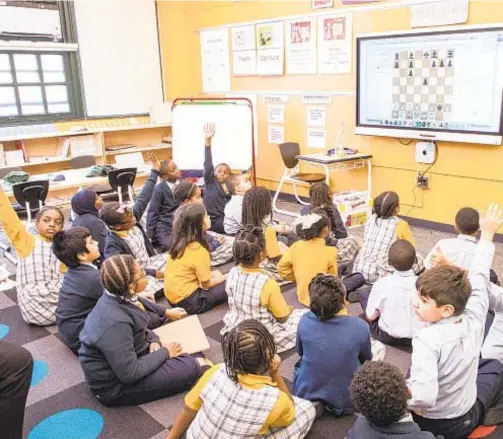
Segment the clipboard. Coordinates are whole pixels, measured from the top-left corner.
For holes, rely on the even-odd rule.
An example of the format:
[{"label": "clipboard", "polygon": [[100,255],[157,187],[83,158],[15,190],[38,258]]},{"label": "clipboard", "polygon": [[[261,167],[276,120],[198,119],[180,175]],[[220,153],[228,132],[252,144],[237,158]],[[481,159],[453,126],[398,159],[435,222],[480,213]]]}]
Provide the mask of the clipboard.
[{"label": "clipboard", "polygon": [[192,354],[202,352],[210,349],[210,345],[208,339],[205,334],[199,319],[197,315],[193,315],[167,324],[155,329],[154,331],[159,337],[163,346],[167,345],[168,343],[177,342],[181,344],[183,353],[188,354]]}]

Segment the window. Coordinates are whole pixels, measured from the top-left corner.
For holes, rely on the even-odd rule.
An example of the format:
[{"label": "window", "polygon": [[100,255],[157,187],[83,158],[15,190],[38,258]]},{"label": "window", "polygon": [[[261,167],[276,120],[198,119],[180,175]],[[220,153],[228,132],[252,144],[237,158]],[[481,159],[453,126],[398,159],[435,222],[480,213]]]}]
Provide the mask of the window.
[{"label": "window", "polygon": [[77,49],[73,29],[73,7],[70,2],[8,2],[0,8],[0,26],[3,30],[0,34],[0,125],[24,124],[66,119],[74,119],[82,116],[83,112],[78,70]]}]

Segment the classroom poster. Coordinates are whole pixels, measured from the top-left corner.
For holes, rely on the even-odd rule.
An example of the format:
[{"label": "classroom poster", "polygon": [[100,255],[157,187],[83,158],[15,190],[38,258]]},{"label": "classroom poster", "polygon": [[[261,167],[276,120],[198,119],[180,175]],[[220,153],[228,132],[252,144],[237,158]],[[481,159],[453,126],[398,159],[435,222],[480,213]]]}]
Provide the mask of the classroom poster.
[{"label": "classroom poster", "polygon": [[227,28],[199,32],[200,33],[203,88],[203,92],[216,92],[227,91],[231,89],[230,61],[229,44],[229,36]]},{"label": "classroom poster", "polygon": [[233,76],[248,76],[256,74],[256,68],[257,58],[255,34],[255,25],[245,25],[231,28],[231,33],[233,56]]},{"label": "classroom poster", "polygon": [[316,20],[313,18],[305,18],[307,19],[294,20],[286,22],[286,50],[287,74],[316,74],[317,70],[316,32]]},{"label": "classroom poster", "polygon": [[284,143],[284,128],[283,126],[279,126],[269,125],[268,128],[268,143],[273,144],[279,144]]},{"label": "classroom poster", "polygon": [[284,47],[283,22],[272,22],[268,23],[256,24],[257,63],[257,75],[283,75],[284,67]]},{"label": "classroom poster", "polygon": [[268,122],[271,123],[284,123],[284,105],[270,105],[272,104],[268,105]]},{"label": "classroom poster", "polygon": [[326,107],[307,107],[307,126],[321,127],[325,127],[326,123]]},{"label": "classroom poster", "polygon": [[342,74],[351,72],[352,56],[352,17],[348,13],[347,15],[331,16],[326,16],[318,18],[318,72],[321,74]]},{"label": "classroom poster", "polygon": [[307,128],[307,147],[314,148],[325,149],[326,144],[326,140],[325,129],[315,128]]},{"label": "classroom poster", "polygon": [[411,5],[410,10],[410,27],[420,27],[439,26],[466,23],[468,21],[469,5],[469,0],[447,0],[428,4]]},{"label": "classroom poster", "polygon": [[334,1],[332,0],[311,0],[311,5],[312,9],[317,9],[333,7],[334,5]]}]

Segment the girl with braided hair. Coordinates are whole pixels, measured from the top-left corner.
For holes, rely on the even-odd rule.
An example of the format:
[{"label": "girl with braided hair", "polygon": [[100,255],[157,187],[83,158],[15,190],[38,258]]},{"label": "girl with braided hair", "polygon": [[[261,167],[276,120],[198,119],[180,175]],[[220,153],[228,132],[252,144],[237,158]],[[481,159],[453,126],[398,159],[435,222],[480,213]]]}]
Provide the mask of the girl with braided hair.
[{"label": "girl with braided hair", "polygon": [[327,245],[336,247],[337,249],[339,263],[348,262],[352,261],[356,256],[361,247],[361,240],[359,237],[349,236],[339,211],[336,204],[333,203],[332,197],[333,195],[329,186],[324,181],[310,185],[309,194],[312,203],[301,210],[301,215],[307,215],[314,209],[323,209],[330,221],[331,228],[330,233],[326,240]]},{"label": "girl with braided hair", "polygon": [[277,354],[274,339],[265,326],[257,320],[250,319],[243,321],[224,336],[222,341],[225,364],[216,365],[206,372],[197,384],[186,396],[184,409],[177,417],[167,439],[229,439],[252,438],[281,439],[302,439],[308,434],[316,415],[315,407],[311,402],[292,396],[279,371],[281,360]]},{"label": "girl with braided hair", "polygon": [[79,358],[88,386],[100,402],[107,406],[139,405],[188,390],[208,367],[206,360],[199,357],[181,354],[183,348],[177,343],[170,343],[163,345],[157,335],[147,327],[148,315],[136,305],[138,295],[147,285],[146,273],[131,255],[116,255],[104,261],[101,268],[101,278],[105,291],[87,317],[80,335],[81,346],[79,350]]},{"label": "girl with braided hair", "polygon": [[238,265],[229,272],[226,284],[226,291],[228,295],[229,310],[224,317],[224,327],[221,331],[222,335],[228,333],[242,321],[248,319],[255,319],[260,321],[269,331],[275,340],[279,352],[283,352],[293,348],[295,344],[298,322],[306,310],[295,310],[287,304],[276,281],[272,280],[260,267],[260,263],[266,258],[265,241],[262,228],[254,226],[247,226],[238,232],[233,247],[235,260]]},{"label": "girl with braided hair", "polygon": [[[392,244],[398,239],[404,239],[408,241],[415,247],[415,242],[407,222],[399,218],[400,202],[397,193],[390,191],[382,193],[375,198],[372,215],[366,224],[362,248],[355,261],[354,270],[363,274],[367,283],[374,283],[379,279],[394,272],[393,268],[389,262],[389,250]],[[417,253],[417,260],[413,267],[414,274],[418,274],[424,270],[423,257]]]}]

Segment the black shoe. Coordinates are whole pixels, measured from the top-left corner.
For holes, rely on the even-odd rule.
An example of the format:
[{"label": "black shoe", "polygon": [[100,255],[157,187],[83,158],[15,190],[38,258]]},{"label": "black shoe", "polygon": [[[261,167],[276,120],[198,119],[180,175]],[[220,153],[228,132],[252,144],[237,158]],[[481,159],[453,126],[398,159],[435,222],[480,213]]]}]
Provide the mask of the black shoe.
[{"label": "black shoe", "polygon": [[347,300],[352,303],[356,303],[360,301],[359,300],[360,294],[358,290],[357,290],[350,292],[347,296]]}]

